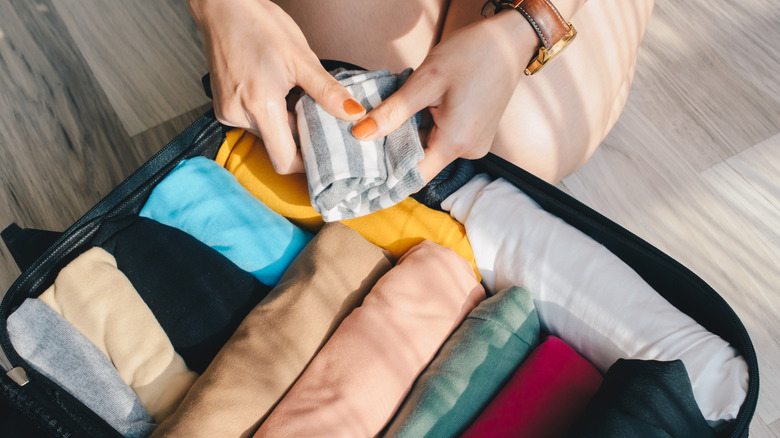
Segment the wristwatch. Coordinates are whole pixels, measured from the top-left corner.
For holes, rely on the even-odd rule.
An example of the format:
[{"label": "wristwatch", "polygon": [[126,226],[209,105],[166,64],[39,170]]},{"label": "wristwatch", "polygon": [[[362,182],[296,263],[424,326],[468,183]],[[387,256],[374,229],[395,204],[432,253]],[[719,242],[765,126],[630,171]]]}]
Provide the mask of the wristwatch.
[{"label": "wristwatch", "polygon": [[532,59],[524,71],[525,75],[533,75],[558,55],[576,36],[577,32],[570,22],[566,22],[550,0],[489,0],[483,7],[482,15],[486,17],[508,8],[515,9],[523,15],[535,31],[540,39],[541,43],[537,53]]}]

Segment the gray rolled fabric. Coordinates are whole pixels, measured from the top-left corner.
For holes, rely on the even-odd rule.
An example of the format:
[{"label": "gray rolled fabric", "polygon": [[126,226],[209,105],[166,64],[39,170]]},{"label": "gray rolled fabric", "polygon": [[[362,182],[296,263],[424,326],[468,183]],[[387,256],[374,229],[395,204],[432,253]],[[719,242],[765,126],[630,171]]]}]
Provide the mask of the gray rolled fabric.
[{"label": "gray rolled fabric", "polygon": [[138,438],[150,436],[156,426],[134,392],[123,380],[108,358],[93,344],[53,309],[39,299],[28,299],[6,320],[9,337],[15,350],[36,370],[70,393],[125,437]]},{"label": "gray rolled fabric", "polygon": [[[312,205],[327,222],[358,217],[395,205],[424,186],[425,182],[416,164],[425,157],[418,133],[419,116],[412,117],[386,137],[371,141],[360,141],[351,134],[352,122],[341,120],[329,114],[309,96],[305,95],[297,103],[296,108],[302,155],[305,165]],[[334,76],[368,112],[388,97],[404,83],[413,70],[408,69],[397,75],[392,75],[386,70],[369,72],[340,70],[332,72]]]}]

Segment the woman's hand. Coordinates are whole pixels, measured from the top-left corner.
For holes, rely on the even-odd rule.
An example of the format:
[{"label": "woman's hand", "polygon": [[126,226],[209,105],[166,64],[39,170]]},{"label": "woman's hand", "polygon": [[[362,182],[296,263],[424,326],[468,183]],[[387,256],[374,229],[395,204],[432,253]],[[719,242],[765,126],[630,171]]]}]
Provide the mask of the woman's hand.
[{"label": "woman's hand", "polygon": [[500,120],[538,42],[535,35],[521,14],[510,10],[460,29],[435,47],[402,87],[368,114],[364,119],[353,127],[352,134],[361,139],[374,139],[387,135],[420,110],[428,108],[434,121],[428,136],[424,159],[418,165],[427,182],[440,172],[445,166],[458,157],[474,159],[481,157],[489,152]]},{"label": "woman's hand", "polygon": [[322,67],[298,26],[281,8],[267,0],[188,0],[191,14],[203,34],[209,68],[216,116],[221,123],[247,129],[262,138],[276,171],[283,174],[304,171],[303,163],[291,131],[294,119],[289,115],[285,98],[293,87],[299,86],[332,115],[347,120],[358,120],[366,110]]}]

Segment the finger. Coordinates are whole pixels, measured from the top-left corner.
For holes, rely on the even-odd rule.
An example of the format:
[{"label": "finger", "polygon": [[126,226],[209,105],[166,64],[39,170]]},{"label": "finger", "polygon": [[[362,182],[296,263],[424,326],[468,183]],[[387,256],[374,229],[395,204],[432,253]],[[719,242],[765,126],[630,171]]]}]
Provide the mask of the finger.
[{"label": "finger", "polygon": [[289,119],[284,99],[281,99],[277,102],[268,102],[261,111],[247,112],[247,117],[260,133],[274,168],[278,174],[289,174],[303,171],[303,162],[293,138],[289,123]]},{"label": "finger", "polygon": [[288,174],[299,173],[305,173],[305,167],[300,149],[296,149],[296,154],[291,165],[289,170],[290,170]]},{"label": "finger", "polygon": [[345,88],[318,63],[315,65],[304,67],[297,77],[298,84],[302,88],[318,103],[330,114],[341,119],[348,120],[357,120],[365,114],[365,108],[358,102],[353,97]]},{"label": "finger", "polygon": [[288,120],[288,124],[290,128],[293,138],[295,144],[300,146],[300,141],[298,129],[297,124],[297,118],[294,112],[287,111]]},{"label": "finger", "polygon": [[416,77],[416,71],[409,78],[405,84],[379,105],[369,112],[366,117],[353,126],[352,133],[355,137],[361,140],[373,140],[385,136],[397,128],[416,113],[427,107],[437,105],[442,94],[440,81],[436,81],[430,73],[422,73]]},{"label": "finger", "polygon": [[441,132],[435,125],[431,130],[427,137],[428,142],[424,158],[418,164],[418,168],[426,183],[431,181],[434,177],[440,173],[444,168],[458,157],[457,153],[443,143],[442,139]]},{"label": "finger", "polygon": [[218,121],[224,125],[240,128],[249,129],[254,129],[253,124],[246,115],[246,111],[238,99],[226,97],[223,93],[215,92],[214,97],[213,104],[215,116]]}]

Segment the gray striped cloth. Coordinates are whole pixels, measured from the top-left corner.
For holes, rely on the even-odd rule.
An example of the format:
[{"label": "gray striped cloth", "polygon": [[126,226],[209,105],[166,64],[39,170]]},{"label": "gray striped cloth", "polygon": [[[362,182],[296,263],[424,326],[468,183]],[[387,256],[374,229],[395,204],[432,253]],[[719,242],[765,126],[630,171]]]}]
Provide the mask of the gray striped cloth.
[{"label": "gray striped cloth", "polygon": [[[425,182],[417,166],[424,156],[418,132],[419,114],[406,121],[403,125],[384,138],[373,141],[359,141],[350,133],[353,122],[343,121],[329,114],[309,96],[305,95],[296,105],[297,117],[301,149],[307,176],[312,206],[320,213],[326,222],[359,217],[395,205],[424,186]],[[412,72],[410,68],[397,75],[392,75],[386,70],[369,72],[340,69],[331,73],[346,88],[360,104],[370,111],[402,85]]]}]

